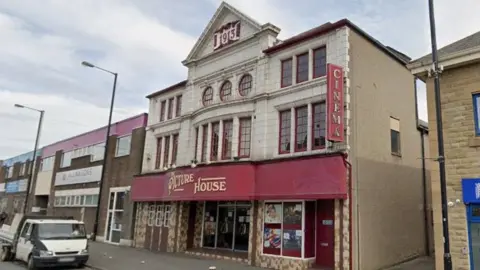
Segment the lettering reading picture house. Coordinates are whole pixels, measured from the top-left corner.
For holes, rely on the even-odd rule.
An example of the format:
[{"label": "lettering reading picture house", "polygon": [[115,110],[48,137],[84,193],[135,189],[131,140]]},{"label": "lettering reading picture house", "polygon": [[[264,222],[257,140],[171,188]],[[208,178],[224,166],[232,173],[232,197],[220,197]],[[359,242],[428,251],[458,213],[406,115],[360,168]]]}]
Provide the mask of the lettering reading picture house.
[{"label": "lettering reading picture house", "polygon": [[308,269],[312,267],[327,269],[354,269],[369,270],[385,267],[425,253],[425,216],[417,207],[423,204],[422,180],[421,137],[417,129],[414,78],[405,65],[410,59],[401,53],[383,45],[346,19],[333,23],[327,23],[283,41],[277,39],[280,29],[271,23],[260,24],[223,1],[183,64],[189,69],[186,80],[149,95],[149,117],[146,129],[142,173],[134,177],[130,195],[136,206],[133,246],[157,251],[178,252],[215,258],[226,258],[256,266],[277,269]]}]

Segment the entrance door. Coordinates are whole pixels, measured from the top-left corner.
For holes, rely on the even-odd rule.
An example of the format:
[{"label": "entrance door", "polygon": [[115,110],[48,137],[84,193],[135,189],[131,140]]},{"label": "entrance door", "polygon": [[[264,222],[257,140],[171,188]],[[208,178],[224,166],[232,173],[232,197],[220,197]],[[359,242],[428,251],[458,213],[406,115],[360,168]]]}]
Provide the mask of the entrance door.
[{"label": "entrance door", "polygon": [[187,249],[189,249],[193,248],[195,235],[195,225],[197,210],[197,202],[190,202],[189,207],[188,227],[187,232]]},{"label": "entrance door", "polygon": [[334,200],[318,200],[317,203],[317,225],[316,258],[316,262],[317,266],[324,267],[328,267],[333,269],[334,265]]},{"label": "entrance door", "polygon": [[111,191],[110,193],[106,225],[105,240],[111,243],[118,244],[120,241],[122,232],[123,216],[124,207],[125,199],[125,191]]},{"label": "entrance door", "polygon": [[480,205],[476,204],[470,204],[468,207],[468,217],[469,241],[470,247],[471,269],[477,269],[480,264]]}]

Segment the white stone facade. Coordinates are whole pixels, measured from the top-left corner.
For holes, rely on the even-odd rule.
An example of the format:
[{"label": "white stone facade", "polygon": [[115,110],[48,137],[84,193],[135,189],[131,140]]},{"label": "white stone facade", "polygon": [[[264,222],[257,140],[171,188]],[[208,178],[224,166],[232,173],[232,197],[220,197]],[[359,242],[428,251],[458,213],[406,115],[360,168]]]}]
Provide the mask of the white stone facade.
[{"label": "white stone facade", "polygon": [[[155,163],[157,138],[179,133],[178,153],[175,166],[190,165],[195,155],[195,145],[197,145],[197,160],[200,160],[201,150],[201,136],[197,137],[199,141],[195,144],[195,128],[199,127],[201,135],[203,124],[208,124],[207,157],[210,157],[211,144],[211,123],[220,121],[220,137],[218,141],[222,142],[222,120],[233,119],[232,158],[238,155],[239,118],[250,117],[252,121],[250,159],[255,160],[273,159],[283,157],[305,155],[328,151],[333,148],[312,150],[311,132],[308,132],[308,142],[307,151],[295,153],[292,146],[289,154],[279,154],[279,110],[292,109],[291,123],[294,123],[294,107],[308,105],[308,126],[310,131],[312,126],[312,103],[324,101],[326,97],[326,76],[313,79],[312,68],[313,50],[322,46],[327,48],[327,63],[343,66],[347,76],[348,72],[348,34],[349,30],[346,26],[279,52],[267,55],[262,51],[273,45],[277,33],[265,26],[259,26],[237,15],[226,11],[212,19],[214,28],[231,21],[240,20],[242,25],[240,40],[226,48],[212,54],[213,40],[208,31],[199,39],[206,38],[198,47],[193,49],[190,58],[196,60],[184,62],[189,68],[186,86],[160,93],[151,98],[144,156],[143,173],[164,170],[163,166],[155,170]],[[293,72],[293,82],[291,86],[281,88],[280,82],[281,70],[281,61],[286,58],[293,57],[293,70],[296,70],[296,54],[309,52],[309,80],[296,84],[295,72]],[[160,102],[177,96],[182,95],[182,116],[161,122],[159,120]],[[247,73],[253,77],[251,93],[244,97],[239,95],[238,88],[239,79]],[[232,98],[225,102],[220,101],[219,89],[225,80],[232,82]],[[213,104],[206,106],[202,105],[202,93],[208,85],[214,89]],[[294,128],[291,128],[291,142],[294,142]],[[172,141],[171,137],[169,151],[172,152]],[[348,102],[349,98],[347,93],[344,98]],[[346,118],[349,116],[347,104]],[[160,157],[164,156],[164,146]],[[221,142],[219,146],[221,152]]]}]

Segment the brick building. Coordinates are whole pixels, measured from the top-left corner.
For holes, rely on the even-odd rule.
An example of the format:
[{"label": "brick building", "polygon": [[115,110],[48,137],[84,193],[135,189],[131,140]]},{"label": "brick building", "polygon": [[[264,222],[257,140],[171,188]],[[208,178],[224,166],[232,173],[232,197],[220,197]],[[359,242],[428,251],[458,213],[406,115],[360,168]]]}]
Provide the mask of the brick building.
[{"label": "brick building", "polygon": [[[478,184],[480,183],[480,126],[479,122],[480,112],[480,31],[472,35],[453,43],[438,50],[440,64],[444,69],[440,77],[441,99],[447,183],[447,198],[451,205],[448,209],[451,250],[453,269],[480,269],[480,252],[478,248],[480,241],[480,200]],[[428,75],[432,65],[431,55],[427,55],[412,62],[409,66],[413,74],[425,81],[427,86],[428,113],[430,128],[430,155],[433,159],[438,156],[435,99],[433,78]],[[440,189],[438,163],[432,161],[432,197],[434,217],[434,227],[436,259],[436,269],[443,269],[443,244]]]},{"label": "brick building", "polygon": [[[27,186],[30,175],[30,171],[32,164],[33,151],[21,155],[4,160],[2,163],[0,175],[0,212],[5,211],[9,216],[8,222],[13,218],[13,214],[22,212],[24,206]],[[38,159],[41,155],[42,151],[41,149],[37,151]],[[32,173],[36,174],[37,170]]]},{"label": "brick building", "polygon": [[136,205],[134,246],[154,250],[177,252],[237,260],[258,266],[277,269],[306,269],[312,266],[333,269],[378,269],[425,253],[428,245],[426,216],[419,206],[425,205],[427,176],[422,160],[422,144],[424,129],[419,126],[416,115],[415,78],[405,66],[410,59],[399,52],[380,43],[348,20],[327,23],[283,41],[276,38],[281,29],[270,23],[260,24],[223,1],[183,64],[189,69],[186,80],[148,96],[150,104],[142,171],[133,181],[131,196]]},{"label": "brick building", "polygon": [[[48,145],[43,148],[38,174],[32,185],[32,210],[53,215],[72,216],[85,222],[88,234],[92,233],[93,229],[100,188],[100,183],[105,145],[106,126],[86,133]],[[131,237],[131,226],[133,209],[129,201],[130,185],[134,175],[140,173],[147,118],[147,114],[141,114],[119,122],[112,124],[107,159],[102,197],[98,234],[97,240],[113,243],[129,245]]]}]

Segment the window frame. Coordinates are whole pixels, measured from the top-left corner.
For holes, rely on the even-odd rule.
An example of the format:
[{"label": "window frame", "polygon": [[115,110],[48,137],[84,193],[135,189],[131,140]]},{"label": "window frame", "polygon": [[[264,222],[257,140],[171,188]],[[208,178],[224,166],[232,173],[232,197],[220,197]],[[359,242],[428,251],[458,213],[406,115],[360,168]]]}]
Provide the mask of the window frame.
[{"label": "window frame", "polygon": [[[296,55],[296,81],[297,85],[299,83],[305,82],[309,80],[309,69],[310,65],[309,56],[308,50],[307,52]],[[305,57],[306,55],[306,79],[302,80],[299,79],[299,57]]]},{"label": "window frame", "polygon": [[[233,98],[233,94],[232,90],[233,86],[229,79],[223,82],[220,88],[220,100],[223,102],[229,101]],[[227,96],[225,92],[226,90],[230,90],[229,91]]]},{"label": "window frame", "polygon": [[[224,160],[228,160],[232,158],[233,138],[233,120],[231,119],[229,120],[224,120],[223,123],[223,129],[222,144],[222,148],[221,159]],[[226,130],[225,128],[227,123],[231,128],[229,132],[230,136],[229,135],[230,142],[229,140],[230,147],[229,151],[226,151],[227,147],[226,147],[228,143],[226,139],[227,138],[226,133],[227,135]]]},{"label": "window frame", "polygon": [[159,121],[161,122],[165,121],[165,114],[166,100],[162,100],[160,103],[160,117]]},{"label": "window frame", "polygon": [[201,162],[206,162],[207,160],[208,142],[208,124],[206,124],[202,126],[202,139],[201,157]]},{"label": "window frame", "polygon": [[170,164],[169,165],[170,145],[170,136],[168,135],[163,137],[164,139],[164,147],[163,162],[162,166],[163,168],[167,167],[168,168]]},{"label": "window frame", "polygon": [[[290,108],[285,110],[279,111],[279,128],[278,133],[279,137],[278,146],[278,153],[281,154],[286,154],[290,153],[292,148],[291,135],[291,130],[292,126],[291,119],[291,110]],[[282,148],[282,133],[283,127],[282,114],[284,113],[288,113],[289,117],[289,126],[287,135],[288,135],[290,145],[288,150],[283,151]]]},{"label": "window frame", "polygon": [[[214,122],[210,125],[212,126],[211,131],[210,146],[210,161],[218,161],[220,157],[219,149],[220,143],[220,122],[218,121],[216,122]],[[215,146],[215,127],[218,127],[218,132]],[[214,148],[216,152],[216,156],[212,155],[215,153],[213,152]]]},{"label": "window frame", "polygon": [[[395,156],[401,157],[402,155],[402,151],[401,144],[402,146],[401,140],[400,119],[391,116],[389,117],[390,125],[390,146],[391,154]],[[398,151],[394,151],[393,147],[393,137],[395,133],[397,137],[397,142],[396,146]],[[398,121],[398,126],[399,124],[398,130],[392,127],[392,120]]]},{"label": "window frame", "polygon": [[[309,134],[308,125],[308,105],[304,105],[302,106],[297,107],[294,109],[295,113],[295,122],[294,139],[295,141],[294,152],[303,152],[307,151],[308,145],[308,132]],[[298,132],[299,127],[298,124],[299,120],[298,115],[298,113],[300,109],[305,109],[306,111],[306,116],[304,117],[306,121],[306,128],[305,135],[307,136],[306,141],[305,147],[304,148],[300,148],[299,149],[297,140],[299,135]]]},{"label": "window frame", "polygon": [[167,120],[169,120],[173,118],[174,107],[174,103],[175,97],[174,99],[173,97],[168,99],[168,107],[167,116]]},{"label": "window frame", "polygon": [[[401,153],[401,135],[400,131],[397,131],[393,129],[390,129],[390,133],[391,147],[391,154],[397,156],[399,156],[403,155]],[[394,149],[392,149],[393,141],[393,137],[395,132],[396,133],[398,137],[397,138],[397,143],[396,147],[398,147],[398,151],[394,151]]]},{"label": "window frame", "polygon": [[172,139],[172,151],[171,164],[176,164],[178,152],[179,134],[177,133],[178,134],[173,134]]},{"label": "window frame", "polygon": [[[325,149],[326,145],[326,131],[327,133],[326,127],[327,123],[326,114],[326,103],[327,102],[324,101],[320,102],[312,103],[312,117],[311,142],[312,145],[311,146],[312,150]],[[324,142],[323,147],[322,145],[318,146],[315,146],[315,106],[317,105],[321,105],[325,106],[325,118],[323,119],[325,127]]]},{"label": "window frame", "polygon": [[182,106],[182,95],[178,95],[177,97],[176,95],[176,104],[175,113],[175,117],[179,117],[181,116]]},{"label": "window frame", "polygon": [[195,144],[194,153],[194,160],[197,161],[198,161],[197,158],[198,155],[197,154],[198,147],[199,131],[199,127],[197,127],[199,126],[195,127],[195,141],[194,146]]},{"label": "window frame", "polygon": [[[118,136],[116,140],[115,157],[121,157],[125,156],[130,155],[131,149],[132,138],[131,134],[130,134],[119,137]],[[123,151],[122,148],[118,147],[120,146],[120,142],[129,137],[128,152],[125,149],[125,152],[121,152]],[[119,152],[120,150],[120,154]]]},{"label": "window frame", "polygon": [[[239,119],[239,127],[238,146],[238,157],[241,158],[247,158],[251,156],[251,149],[252,137],[251,139],[252,133],[252,121],[251,117],[243,117]],[[242,146],[242,141],[243,137],[242,134],[243,127],[242,122],[246,120],[248,120],[250,123],[249,141],[248,150],[249,155],[243,154],[244,155],[241,154]]]},{"label": "window frame", "polygon": [[473,110],[474,118],[475,136],[480,136],[480,124],[479,122],[480,118],[479,111],[480,107],[478,106],[477,101],[479,101],[480,103],[480,93],[474,93],[473,95],[472,93]]},{"label": "window frame", "polygon": [[[293,59],[291,56],[290,58],[282,60],[281,61],[280,78],[281,88],[287,87],[293,85]],[[290,83],[285,85],[284,78],[288,78],[286,77],[284,77],[284,70],[285,72],[284,65],[288,62],[290,62]]]},{"label": "window frame", "polygon": [[[318,78],[325,77],[326,75],[327,56],[327,49],[326,45],[323,45],[312,50],[312,77],[313,79]],[[325,74],[321,75],[316,75],[316,60],[315,53],[320,50],[324,50],[325,52]]]},{"label": "window frame", "polygon": [[158,137],[156,141],[157,141],[156,152],[155,165],[155,169],[160,169],[161,167],[161,156],[163,140],[163,137]]},{"label": "window frame", "polygon": [[[202,102],[203,106],[208,106],[212,104],[213,102],[214,92],[212,87],[210,86],[209,86],[205,88],[202,94]],[[211,96],[209,93],[210,98],[208,99],[206,99],[207,95],[207,91],[211,91]]]},{"label": "window frame", "polygon": [[[247,73],[248,74],[244,74],[241,78],[238,85],[238,92],[241,97],[245,97],[249,95],[252,90],[253,86],[253,77],[252,75]],[[249,86],[248,88],[244,88],[243,86],[249,84]],[[248,77],[250,81],[248,82],[244,82]],[[246,90],[246,94],[245,92]]]}]

